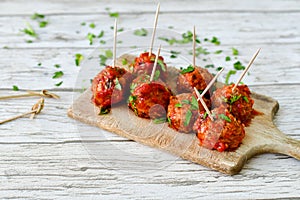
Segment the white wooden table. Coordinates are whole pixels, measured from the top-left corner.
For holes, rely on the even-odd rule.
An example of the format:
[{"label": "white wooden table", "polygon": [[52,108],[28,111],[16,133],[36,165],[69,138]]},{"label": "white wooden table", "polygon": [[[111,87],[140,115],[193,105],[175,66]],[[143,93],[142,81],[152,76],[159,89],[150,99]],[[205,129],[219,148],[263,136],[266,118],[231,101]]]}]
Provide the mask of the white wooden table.
[{"label": "white wooden table", "polygon": [[[105,32],[104,40],[111,39],[113,20],[104,8],[111,8],[111,12],[119,12],[119,26],[128,30],[140,27],[152,27],[157,1],[104,1],[98,0],[76,1],[22,1],[0,1],[0,96],[20,93],[28,89],[35,90],[47,89],[61,96],[60,100],[46,99],[45,109],[33,120],[23,118],[0,126],[0,199],[159,199],[263,199],[273,198],[278,199],[300,199],[300,162],[287,156],[270,154],[259,155],[248,161],[243,170],[237,175],[229,176],[175,157],[163,152],[159,152],[170,162],[157,168],[153,167],[134,169],[121,169],[130,161],[116,161],[119,148],[124,149],[134,155],[138,152],[149,152],[150,148],[67,118],[66,113],[73,100],[73,89],[76,89],[75,96],[80,94],[77,78],[81,68],[74,65],[74,55],[79,52],[87,58],[98,45],[90,45],[86,37],[88,32]],[[158,26],[165,29],[172,25],[177,32],[186,32],[195,24],[201,38],[216,36],[223,42],[219,45],[229,53],[232,46],[240,50],[240,58],[245,64],[259,46],[263,49],[245,81],[253,91],[270,96],[279,101],[280,109],[275,119],[278,128],[293,138],[300,140],[300,78],[300,2],[296,0],[237,1],[239,0],[189,1],[170,0],[161,2],[161,11]],[[36,102],[37,98],[22,98],[24,99],[0,101],[0,120],[27,111]],[[18,31],[26,26],[26,21],[33,25],[40,38],[31,44],[25,41],[31,38]],[[35,12],[45,14],[49,24],[44,28],[38,28],[37,23],[29,18]],[[105,150],[106,158],[102,160],[92,155],[92,147],[119,147]],[[132,167],[151,161],[145,153],[132,163]],[[65,73],[61,79],[52,79],[53,72],[61,70]],[[11,91],[14,84],[20,88],[19,92]],[[94,21],[96,28],[91,30],[88,25]],[[63,84],[59,88],[53,85],[62,80]],[[61,64],[61,69],[55,69],[54,64]],[[110,49],[111,44],[103,45]],[[85,27],[80,24],[86,22]]]}]

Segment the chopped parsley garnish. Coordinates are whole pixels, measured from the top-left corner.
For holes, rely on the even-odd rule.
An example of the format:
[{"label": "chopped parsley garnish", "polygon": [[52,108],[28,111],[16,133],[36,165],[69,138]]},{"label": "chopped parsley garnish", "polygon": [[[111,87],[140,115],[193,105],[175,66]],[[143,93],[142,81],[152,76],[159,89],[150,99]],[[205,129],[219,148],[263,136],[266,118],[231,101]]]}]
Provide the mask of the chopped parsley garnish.
[{"label": "chopped parsley garnish", "polygon": [[135,89],[137,87],[137,83],[132,83],[130,86],[130,92],[132,93]]},{"label": "chopped parsley garnish", "polygon": [[27,24],[27,28],[25,28],[22,30],[20,31],[23,32],[28,35],[35,38],[38,38],[38,36],[34,29],[32,27],[28,22]]},{"label": "chopped parsley garnish", "polygon": [[185,69],[183,69],[179,72],[182,74],[189,73],[189,72],[193,72],[195,68],[191,65],[190,65]]},{"label": "chopped parsley garnish", "polygon": [[238,70],[244,70],[245,69],[245,65],[244,67],[240,61],[238,61],[233,64],[235,69]]},{"label": "chopped parsley garnish", "polygon": [[208,115],[208,113],[206,111],[203,116],[203,120],[204,118],[205,120]]},{"label": "chopped parsley garnish", "polygon": [[186,116],[185,117],[184,126],[188,126],[190,122],[192,115],[192,114],[191,110],[187,110]]},{"label": "chopped parsley garnish", "polygon": [[61,81],[57,83],[54,85],[58,87],[61,85],[62,85],[63,81]]},{"label": "chopped parsley garnish", "polygon": [[216,45],[220,45],[220,42],[218,38],[214,36],[213,36],[212,40],[210,42]]},{"label": "chopped parsley garnish", "polygon": [[104,55],[100,54],[102,55],[99,55],[100,61],[100,65],[106,65],[106,62],[108,58]]},{"label": "chopped parsley garnish", "polygon": [[156,124],[160,124],[166,122],[166,118],[164,117],[160,118],[157,118],[153,119],[153,123]]},{"label": "chopped parsley garnish", "polygon": [[171,120],[169,116],[167,118],[168,123],[171,124]]},{"label": "chopped parsley garnish", "polygon": [[220,67],[216,68],[216,71],[220,71],[223,67],[219,66]]},{"label": "chopped parsley garnish", "polygon": [[177,58],[177,55],[181,53],[179,51],[175,51],[171,50],[170,52],[171,54],[170,58]]},{"label": "chopped parsley garnish", "polygon": [[177,103],[176,105],[175,103],[175,107],[180,107],[178,108],[182,107],[182,104],[181,103]]},{"label": "chopped parsley garnish", "polygon": [[249,103],[249,99],[245,96],[241,97],[248,103]]},{"label": "chopped parsley garnish", "polygon": [[192,95],[191,106],[191,110],[199,110],[199,107],[197,99],[193,96]]},{"label": "chopped parsley garnish", "polygon": [[239,51],[237,49],[233,48],[232,49],[232,54],[236,56],[237,55],[239,55]]},{"label": "chopped parsley garnish", "polygon": [[102,40],[100,40],[100,44],[106,44],[106,41]]},{"label": "chopped parsley garnish", "polygon": [[190,104],[190,101],[186,99],[185,99],[181,101],[183,105],[184,104]]},{"label": "chopped parsley garnish", "polygon": [[54,79],[62,77],[64,74],[62,71],[58,71],[53,73],[55,74],[51,77]]},{"label": "chopped parsley garnish", "polygon": [[214,64],[209,64],[204,66],[206,68],[214,68],[215,67]]},{"label": "chopped parsley garnish", "polygon": [[105,56],[108,58],[112,58],[113,56],[113,52],[110,50],[106,50],[105,52]]},{"label": "chopped parsley garnish", "polygon": [[225,84],[227,84],[228,86],[229,82],[230,76],[236,74],[236,70],[229,70],[229,71],[226,76],[225,80]]},{"label": "chopped parsley garnish", "polygon": [[103,30],[98,34],[97,38],[102,38],[104,35],[104,31]]},{"label": "chopped parsley garnish", "polygon": [[42,63],[39,63],[36,65],[41,66],[42,66]]},{"label": "chopped parsley garnish", "polygon": [[19,91],[19,90],[18,86],[14,85],[12,87],[13,91]]},{"label": "chopped parsley garnish", "polygon": [[164,62],[162,60],[158,59],[157,63],[159,64],[163,72],[164,71],[165,73],[166,69]]},{"label": "chopped parsley garnish", "polygon": [[110,12],[109,15],[111,17],[118,18],[119,17],[119,13],[117,12]]},{"label": "chopped parsley garnish", "polygon": [[42,28],[46,27],[48,25],[48,21],[42,21],[40,22],[39,23],[39,27]]},{"label": "chopped parsley garnish", "polygon": [[160,71],[158,70],[156,70],[154,76],[153,80],[158,80],[160,76]]},{"label": "chopped parsley garnish", "polygon": [[32,20],[41,19],[45,18],[45,15],[37,13],[34,13],[31,17]]},{"label": "chopped parsley garnish", "polygon": [[219,114],[218,116],[219,118],[224,120],[228,122],[231,122],[231,119],[227,116],[224,114]]},{"label": "chopped parsley garnish", "polygon": [[134,35],[139,36],[147,36],[148,32],[146,29],[142,28],[134,31]]},{"label": "chopped parsley garnish", "polygon": [[225,61],[230,61],[231,59],[231,57],[230,56],[226,56]]},{"label": "chopped parsley garnish", "polygon": [[122,65],[127,65],[128,64],[128,60],[125,58],[123,58],[122,61]]},{"label": "chopped parsley garnish", "polygon": [[89,41],[89,44],[92,45],[93,43],[93,39],[96,38],[96,35],[92,33],[88,33],[87,37]]},{"label": "chopped parsley garnish", "polygon": [[93,23],[90,23],[89,26],[89,27],[93,29],[97,26]]},{"label": "chopped parsley garnish", "polygon": [[232,104],[239,100],[241,96],[241,94],[239,95],[235,95],[231,96],[230,100],[229,98],[229,103]]},{"label": "chopped parsley garnish", "polygon": [[83,55],[81,54],[75,54],[75,62],[76,66],[80,66],[81,61],[84,59]]},{"label": "chopped parsley garnish", "polygon": [[122,90],[122,87],[117,77],[115,80],[115,88],[118,90]]},{"label": "chopped parsley garnish", "polygon": [[56,68],[60,68],[62,66],[58,64],[55,64],[54,67]]},{"label": "chopped parsley garnish", "polygon": [[[195,50],[195,53],[197,57],[202,54],[205,55],[207,55],[211,53],[205,48],[201,47],[197,47]],[[192,55],[192,51],[189,51],[189,54]]]},{"label": "chopped parsley garnish", "polygon": [[33,43],[33,41],[31,40],[26,40],[27,43]]},{"label": "chopped parsley garnish", "polygon": [[215,54],[219,54],[223,52],[223,50],[218,50],[213,53]]},{"label": "chopped parsley garnish", "polygon": [[101,106],[99,114],[100,115],[108,114],[110,111],[110,109],[108,108],[102,108]]},{"label": "chopped parsley garnish", "polygon": [[86,24],[86,22],[82,22],[81,25],[81,26],[85,26]]}]

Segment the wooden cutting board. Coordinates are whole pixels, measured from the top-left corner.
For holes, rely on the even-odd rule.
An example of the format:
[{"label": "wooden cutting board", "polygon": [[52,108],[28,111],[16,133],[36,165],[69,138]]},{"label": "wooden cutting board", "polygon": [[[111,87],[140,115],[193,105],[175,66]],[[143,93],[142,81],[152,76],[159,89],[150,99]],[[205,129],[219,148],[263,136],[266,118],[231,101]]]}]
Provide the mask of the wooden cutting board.
[{"label": "wooden cutting board", "polygon": [[220,152],[213,150],[206,149],[200,146],[197,137],[193,134],[186,134],[177,132],[167,126],[167,123],[159,124],[154,124],[151,120],[139,118],[125,105],[114,106],[110,114],[98,116],[99,110],[91,102],[91,91],[88,89],[74,102],[68,111],[68,116],[80,121],[117,134],[142,144],[161,149],[191,161],[208,167],[230,175],[238,173],[242,168],[246,161],[255,155],[265,153],[279,153],[288,155],[300,160],[300,141],[295,140],[287,136],[277,129],[273,122],[273,118],[279,108],[278,102],[271,98],[260,94],[253,93],[251,97],[255,100],[254,108],[265,114],[256,116],[252,121],[250,126],[245,128],[246,135],[240,147],[236,150],[232,152]]}]

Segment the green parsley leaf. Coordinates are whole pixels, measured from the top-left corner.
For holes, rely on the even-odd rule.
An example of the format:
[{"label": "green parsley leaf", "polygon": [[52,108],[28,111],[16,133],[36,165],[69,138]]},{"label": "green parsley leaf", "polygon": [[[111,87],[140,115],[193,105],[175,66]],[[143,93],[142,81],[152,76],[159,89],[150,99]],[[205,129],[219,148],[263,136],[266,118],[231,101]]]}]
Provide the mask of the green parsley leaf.
[{"label": "green parsley leaf", "polygon": [[58,64],[55,64],[54,67],[56,68],[60,68],[62,66]]},{"label": "green parsley leaf", "polygon": [[238,61],[233,64],[235,69],[238,70],[244,70],[245,69],[245,65],[244,67],[240,61]]},{"label": "green parsley leaf", "polygon": [[40,22],[39,23],[39,27],[42,28],[46,27],[48,25],[48,21],[42,21]]},{"label": "green parsley leaf", "polygon": [[54,85],[58,87],[61,85],[62,85],[63,81],[61,81],[57,83]]},{"label": "green parsley leaf", "polygon": [[187,110],[186,116],[185,117],[184,126],[188,126],[190,122],[192,115],[192,114],[191,110]]},{"label": "green parsley leaf", "polygon": [[197,99],[193,96],[192,95],[191,106],[191,110],[199,110],[199,107]]},{"label": "green parsley leaf", "polygon": [[31,17],[32,20],[41,19],[45,18],[45,15],[36,13],[34,13]]},{"label": "green parsley leaf", "polygon": [[130,92],[133,93],[133,92],[137,86],[137,83],[131,83],[130,88]]},{"label": "green parsley leaf", "polygon": [[36,65],[41,66],[42,66],[42,63],[39,63]]},{"label": "green parsley leaf", "polygon": [[208,115],[208,113],[206,111],[203,116],[203,120],[204,118],[205,120]]},{"label": "green parsley leaf", "polygon": [[86,22],[82,22],[81,25],[81,26],[85,26],[86,24]]},{"label": "green parsley leaf", "polygon": [[245,96],[243,96],[243,99],[248,103],[249,103],[249,99]]},{"label": "green parsley leaf", "polygon": [[146,29],[142,28],[134,31],[134,35],[139,36],[147,36],[148,32]]},{"label": "green parsley leaf", "polygon": [[177,55],[172,54],[171,56],[170,54],[170,58],[177,58]]},{"label": "green parsley leaf", "polygon": [[83,55],[78,53],[79,54],[75,54],[75,62],[76,66],[80,66],[81,61],[84,59]]},{"label": "green parsley leaf", "polygon": [[106,65],[107,57],[106,56],[101,54],[100,56],[99,54],[100,61],[100,65],[104,65],[105,66]]},{"label": "green parsley leaf", "polygon": [[108,114],[110,111],[110,109],[108,108],[102,108],[101,106],[99,114],[100,115]]},{"label": "green parsley leaf", "polygon": [[184,104],[190,104],[190,101],[186,99],[185,99],[181,101],[183,105]]},{"label": "green parsley leaf", "polygon": [[167,118],[168,124],[171,124],[171,120],[169,116]]},{"label": "green parsley leaf", "polygon": [[111,17],[118,18],[119,17],[119,13],[117,12],[110,12],[109,15]]},{"label": "green parsley leaf", "polygon": [[170,53],[173,54],[177,55],[181,53],[180,51],[175,51],[171,50]]},{"label": "green parsley leaf", "polygon": [[168,29],[173,29],[175,27],[172,26],[168,26]]},{"label": "green parsley leaf", "polygon": [[218,116],[219,118],[224,120],[228,122],[231,122],[231,119],[227,116],[224,114],[219,114]]},{"label": "green parsley leaf", "polygon": [[158,70],[156,70],[154,75],[153,80],[158,80],[160,76],[160,71]]},{"label": "green parsley leaf", "polygon": [[177,103],[176,105],[175,103],[175,107],[177,107],[181,108],[182,106],[182,104],[181,103]]},{"label": "green parsley leaf", "polygon": [[190,65],[185,69],[183,69],[179,72],[182,74],[189,73],[189,72],[193,72],[195,68],[191,65]]},{"label": "green parsley leaf", "polygon": [[89,27],[93,29],[97,26],[93,23],[90,23],[89,26]]},{"label": "green parsley leaf", "polygon": [[125,58],[123,58],[122,61],[122,65],[127,65],[128,64],[128,60]]},{"label": "green parsley leaf", "polygon": [[87,37],[89,41],[89,44],[92,45],[93,43],[93,39],[96,38],[96,35],[92,33],[88,33]]},{"label": "green parsley leaf", "polygon": [[235,55],[239,55],[239,51],[237,49],[233,48],[232,49],[232,54]]},{"label": "green parsley leaf", "polygon": [[239,100],[241,96],[241,94],[239,95],[235,95],[231,96],[230,100],[229,101],[230,104],[232,104]]},{"label": "green parsley leaf", "polygon": [[19,91],[19,90],[18,86],[14,85],[12,87],[13,91]]},{"label": "green parsley leaf", "polygon": [[32,37],[37,38],[38,38],[38,36],[34,29],[32,27],[28,22],[27,24],[27,28],[25,28],[22,30],[20,31]]},{"label": "green parsley leaf", "polygon": [[121,91],[122,89],[122,87],[117,77],[115,80],[115,87],[116,89]]},{"label": "green parsley leaf", "polygon": [[215,54],[219,54],[223,52],[222,50],[218,50],[213,53]]},{"label": "green parsley leaf", "polygon": [[220,71],[223,67],[219,66],[220,67],[216,68],[216,71]]},{"label": "green parsley leaf", "polygon": [[230,61],[231,59],[231,57],[230,56],[226,56],[225,61]]},{"label": "green parsley leaf", "polygon": [[[195,50],[195,51],[197,58],[200,54],[207,55],[211,53],[205,48],[201,47],[197,47]],[[192,55],[192,51],[189,51],[189,54]]]},{"label": "green parsley leaf", "polygon": [[62,71],[57,71],[57,73],[56,71],[52,77],[54,79],[62,77],[64,74]]},{"label": "green parsley leaf", "polygon": [[33,43],[33,41],[31,40],[26,40],[26,43]]},{"label": "green parsley leaf", "polygon": [[208,68],[214,68],[215,67],[214,64],[208,64],[210,65],[206,65],[203,67]]},{"label": "green parsley leaf", "polygon": [[159,64],[163,72],[164,71],[165,72],[166,71],[166,67],[163,61],[159,59],[158,59],[157,63]]},{"label": "green parsley leaf", "polygon": [[102,40],[100,40],[100,44],[106,44],[106,41]]},{"label": "green parsley leaf", "polygon": [[104,31],[103,30],[98,34],[97,38],[102,38],[104,35]]},{"label": "green parsley leaf", "polygon": [[236,70],[229,70],[229,71],[226,76],[225,80],[225,84],[227,84],[228,86],[229,82],[230,76],[236,74]]},{"label": "green parsley leaf", "polygon": [[220,42],[218,38],[214,36],[213,37],[211,41],[211,43],[212,43],[216,45],[220,45]]},{"label": "green parsley leaf", "polygon": [[113,56],[113,52],[110,50],[106,50],[105,52],[105,56],[108,58],[112,58]]},{"label": "green parsley leaf", "polygon": [[166,122],[166,118],[164,117],[160,118],[157,118],[153,119],[153,123],[156,124],[160,124]]}]

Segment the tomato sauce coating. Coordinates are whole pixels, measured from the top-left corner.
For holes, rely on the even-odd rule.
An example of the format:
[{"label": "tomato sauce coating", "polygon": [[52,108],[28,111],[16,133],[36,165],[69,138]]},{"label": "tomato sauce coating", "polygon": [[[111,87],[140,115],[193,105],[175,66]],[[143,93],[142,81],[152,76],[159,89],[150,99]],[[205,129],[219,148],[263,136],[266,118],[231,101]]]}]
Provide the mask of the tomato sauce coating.
[{"label": "tomato sauce coating", "polygon": [[210,117],[206,116],[205,119],[203,113],[199,116],[195,123],[193,128],[199,140],[201,146],[210,149],[214,149],[220,152],[234,150],[240,146],[245,135],[244,125],[238,120],[223,106],[223,105],[211,111],[214,119],[213,122]]},{"label": "tomato sauce coating", "polygon": [[212,96],[212,106],[214,107],[218,107],[222,105],[225,105],[231,113],[233,115],[243,123],[248,126],[250,122],[253,117],[253,108],[254,100],[250,97],[251,93],[247,85],[238,85],[235,90],[236,91],[232,92],[232,88],[234,87],[234,83],[217,89]]}]

